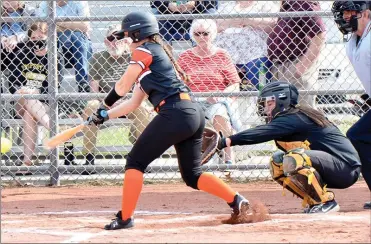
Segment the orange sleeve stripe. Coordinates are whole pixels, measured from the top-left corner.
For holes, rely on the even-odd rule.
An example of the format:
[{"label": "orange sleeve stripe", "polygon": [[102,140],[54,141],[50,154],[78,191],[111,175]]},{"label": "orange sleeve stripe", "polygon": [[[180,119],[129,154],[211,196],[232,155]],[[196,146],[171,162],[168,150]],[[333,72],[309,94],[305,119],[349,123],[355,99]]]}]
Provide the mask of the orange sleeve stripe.
[{"label": "orange sleeve stripe", "polygon": [[134,50],[133,55],[132,53],[131,63],[137,63],[142,66],[143,69],[147,68],[151,65],[153,58],[151,53],[149,52],[151,51],[143,51],[139,49],[135,49],[137,50]]}]

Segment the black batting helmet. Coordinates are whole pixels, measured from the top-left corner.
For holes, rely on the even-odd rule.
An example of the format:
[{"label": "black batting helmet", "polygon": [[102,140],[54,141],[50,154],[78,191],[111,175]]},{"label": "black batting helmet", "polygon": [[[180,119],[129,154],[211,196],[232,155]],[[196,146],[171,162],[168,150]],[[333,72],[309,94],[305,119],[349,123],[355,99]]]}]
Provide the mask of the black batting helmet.
[{"label": "black batting helmet", "polygon": [[358,21],[359,17],[355,15],[351,17],[349,21],[345,20],[343,15],[345,10],[346,11],[355,11],[359,13],[369,8],[369,3],[366,1],[334,1],[333,5],[331,10],[334,16],[335,20],[336,23],[340,31],[345,35],[357,31],[358,27]]},{"label": "black batting helmet", "polygon": [[114,33],[114,35],[124,39],[125,36],[124,32],[128,32],[128,37],[132,38],[133,42],[138,42],[154,34],[159,34],[159,28],[158,23],[154,15],[150,13],[146,12],[139,11],[135,11],[130,13],[126,15],[122,22],[121,30]]},{"label": "black batting helmet", "polygon": [[[298,104],[299,93],[296,87],[288,82],[284,81],[276,81],[267,84],[261,91],[258,98],[258,111],[259,115],[263,116],[267,116],[273,118],[277,115],[294,107]],[[272,111],[270,115],[268,115],[263,111],[266,105],[266,101],[270,100],[274,100],[276,102],[276,106]]]}]

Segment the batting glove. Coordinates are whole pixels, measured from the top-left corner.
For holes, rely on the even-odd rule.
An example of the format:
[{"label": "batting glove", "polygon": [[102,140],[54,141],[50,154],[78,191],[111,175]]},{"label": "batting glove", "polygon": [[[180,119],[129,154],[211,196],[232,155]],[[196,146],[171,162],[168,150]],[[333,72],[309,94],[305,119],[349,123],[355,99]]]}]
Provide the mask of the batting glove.
[{"label": "batting glove", "polygon": [[93,115],[88,118],[88,122],[89,124],[100,125],[102,124],[109,119],[108,112],[108,107],[103,104],[101,104],[97,110]]}]

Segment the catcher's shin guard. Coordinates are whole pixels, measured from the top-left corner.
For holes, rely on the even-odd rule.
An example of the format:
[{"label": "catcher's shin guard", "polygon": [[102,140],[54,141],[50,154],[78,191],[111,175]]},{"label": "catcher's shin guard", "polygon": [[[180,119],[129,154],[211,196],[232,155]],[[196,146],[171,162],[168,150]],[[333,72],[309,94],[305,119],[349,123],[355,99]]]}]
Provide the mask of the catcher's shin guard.
[{"label": "catcher's shin guard", "polygon": [[304,153],[304,149],[294,149],[282,156],[282,163],[275,161],[279,158],[273,154],[270,165],[272,177],[276,181],[295,195],[303,199],[302,207],[310,206],[329,201],[334,200],[334,193],[327,190],[325,185],[323,184],[320,176],[313,167],[309,157]]}]

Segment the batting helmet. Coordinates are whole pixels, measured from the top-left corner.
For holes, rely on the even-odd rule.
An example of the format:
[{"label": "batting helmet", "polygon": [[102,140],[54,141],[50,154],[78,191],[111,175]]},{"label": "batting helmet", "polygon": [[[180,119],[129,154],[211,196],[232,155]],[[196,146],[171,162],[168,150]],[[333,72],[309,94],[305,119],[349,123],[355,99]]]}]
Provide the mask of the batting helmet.
[{"label": "batting helmet", "polygon": [[359,17],[356,15],[352,15],[349,21],[345,20],[343,14],[344,16],[344,11],[355,11],[359,13],[367,9],[368,9],[369,5],[367,1],[334,1],[333,5],[331,10],[334,16],[336,24],[337,24],[339,30],[345,35],[357,31],[358,27],[358,21]]},{"label": "batting helmet", "polygon": [[154,15],[150,13],[146,12],[138,11],[128,13],[122,21],[121,30],[114,33],[114,35],[123,38],[125,37],[125,32],[129,33],[126,37],[132,38],[133,42],[139,42],[150,36],[154,34],[159,34],[159,28],[158,23]]},{"label": "batting helmet", "polygon": [[[259,115],[264,116],[268,116],[268,122],[280,113],[288,110],[296,106],[298,102],[299,93],[296,87],[288,82],[284,81],[276,81],[267,84],[261,91],[258,98],[258,111]],[[274,109],[268,115],[265,108],[267,101],[271,101],[274,100],[276,104]]]}]

